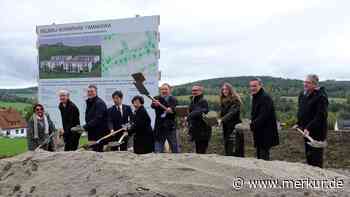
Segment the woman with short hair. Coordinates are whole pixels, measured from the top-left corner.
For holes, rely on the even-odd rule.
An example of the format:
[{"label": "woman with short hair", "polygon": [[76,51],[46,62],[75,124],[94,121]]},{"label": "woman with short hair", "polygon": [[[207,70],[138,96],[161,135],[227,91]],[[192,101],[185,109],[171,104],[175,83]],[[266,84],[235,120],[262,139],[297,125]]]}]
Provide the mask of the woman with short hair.
[{"label": "woman with short hair", "polygon": [[[46,113],[45,113],[43,105],[39,104],[35,104],[33,108],[34,113],[28,122],[27,141],[28,150],[33,151],[47,140],[48,140],[49,135],[53,133],[55,131],[55,127],[48,114]],[[54,146],[53,139],[46,144],[41,147],[43,149],[47,151],[54,151]]]},{"label": "woman with short hair", "polygon": [[134,113],[132,117],[132,124],[131,128],[129,132],[129,135],[134,134],[134,140],[133,145],[134,153],[139,154],[145,154],[154,152],[154,138],[153,131],[151,125],[151,119],[146,110],[144,107],[144,100],[142,96],[136,96],[132,98],[132,103],[134,107]]}]

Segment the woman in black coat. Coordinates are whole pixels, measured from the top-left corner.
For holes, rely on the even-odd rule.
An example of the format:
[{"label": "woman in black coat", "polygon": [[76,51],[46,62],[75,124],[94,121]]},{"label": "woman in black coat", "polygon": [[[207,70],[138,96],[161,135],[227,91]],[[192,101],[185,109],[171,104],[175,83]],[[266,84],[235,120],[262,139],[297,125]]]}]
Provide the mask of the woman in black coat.
[{"label": "woman in black coat", "polygon": [[[244,157],[244,137],[243,133],[235,132],[235,128],[236,124],[241,123],[240,114],[240,110],[242,102],[240,97],[238,93],[234,89],[230,83],[224,83],[221,89],[220,95],[221,111],[220,113],[223,130],[223,134],[225,153],[226,156],[237,156]],[[235,152],[232,150],[235,146]]]},{"label": "woman in black coat", "polygon": [[132,124],[131,129],[129,132],[130,135],[135,133],[133,146],[134,150],[134,153],[139,154],[145,154],[154,152],[154,138],[153,131],[151,125],[151,119],[143,105],[144,105],[144,101],[143,97],[139,96],[136,96],[132,99],[132,103],[135,109],[134,113],[132,117]]}]

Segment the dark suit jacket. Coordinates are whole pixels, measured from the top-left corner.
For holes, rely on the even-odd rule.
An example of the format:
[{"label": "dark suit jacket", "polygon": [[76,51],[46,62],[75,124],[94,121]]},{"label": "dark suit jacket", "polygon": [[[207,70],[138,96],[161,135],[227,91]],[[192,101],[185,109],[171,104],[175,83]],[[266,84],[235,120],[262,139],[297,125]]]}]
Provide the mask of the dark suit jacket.
[{"label": "dark suit jacket", "polygon": [[211,136],[212,128],[208,125],[205,122],[202,117],[203,114],[208,114],[209,110],[209,106],[207,101],[202,94],[201,96],[191,97],[191,102],[189,108],[189,114],[187,119],[189,128],[189,134],[191,135],[192,139],[196,141],[199,140],[210,140]]},{"label": "dark suit jacket", "polygon": [[253,96],[252,105],[251,119],[251,123],[250,127],[253,132],[254,142],[255,147],[258,147],[268,149],[279,144],[279,139],[277,127],[277,122],[275,110],[272,98],[262,89],[258,93]]},{"label": "dark suit jacket", "polygon": [[[109,130],[113,130],[116,131],[122,128],[122,125],[128,123],[130,120],[131,122],[132,111],[131,107],[128,105],[124,105],[123,103],[122,107],[123,115],[122,115],[115,105],[111,107],[107,110],[107,114],[108,128]],[[122,133],[123,132],[116,134],[115,139],[117,140],[121,137]]]},{"label": "dark suit jacket", "polygon": [[109,133],[107,125],[107,107],[105,103],[101,98],[97,97],[93,98],[86,101],[87,105],[85,114],[85,118],[86,124],[84,125],[84,129],[89,132],[88,133],[88,140],[96,141],[97,140],[106,135]]},{"label": "dark suit jacket", "polygon": [[142,154],[149,153],[154,151],[154,140],[153,131],[151,125],[151,119],[146,110],[143,106],[134,112],[134,113],[132,117],[132,122],[133,122],[130,132],[129,130],[129,135],[135,134],[134,139],[134,152],[137,154]]},{"label": "dark suit jacket", "polygon": [[59,109],[61,113],[62,122],[64,131],[64,139],[72,137],[72,135],[75,135],[71,132],[71,128],[76,126],[79,125],[80,125],[80,115],[79,110],[74,103],[69,100],[68,101],[65,107],[64,107],[62,103],[59,104]]},{"label": "dark suit jacket", "polygon": [[305,95],[302,91],[299,96],[298,109],[298,126],[303,129],[308,129],[312,138],[323,141],[326,139],[327,134],[327,130],[328,124],[327,126],[328,106],[328,97],[323,89],[319,89],[321,90],[316,90],[309,95]]},{"label": "dark suit jacket", "polygon": [[155,97],[155,99],[160,100],[158,101],[166,107],[170,107],[172,109],[173,113],[169,114],[168,112],[165,117],[162,117],[165,111],[162,107],[153,105],[152,103],[151,107],[155,110],[156,117],[155,124],[155,135],[156,137],[160,136],[169,132],[173,132],[176,128],[176,124],[175,117],[176,117],[175,110],[177,103],[177,99],[173,96],[169,96],[168,101],[163,97],[159,96]]}]

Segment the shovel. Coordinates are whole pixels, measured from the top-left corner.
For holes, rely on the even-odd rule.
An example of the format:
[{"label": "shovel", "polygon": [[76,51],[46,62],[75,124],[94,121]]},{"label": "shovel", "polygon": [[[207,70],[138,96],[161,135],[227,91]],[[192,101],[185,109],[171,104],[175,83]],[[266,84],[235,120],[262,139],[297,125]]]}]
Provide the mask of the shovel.
[{"label": "shovel", "polygon": [[307,142],[311,147],[318,148],[325,148],[327,146],[327,142],[325,141],[319,141],[315,140],[310,136],[305,134],[301,129],[297,128],[297,132],[298,130],[303,136],[309,140],[309,142]]},{"label": "shovel", "polygon": [[110,145],[115,147],[118,146],[122,145],[124,143],[123,140],[128,134],[127,133],[123,133],[123,134],[117,142],[114,142],[110,143]]},{"label": "shovel", "polygon": [[[144,95],[153,101],[156,101],[156,99],[149,95],[151,94],[149,92],[146,88],[143,83],[146,80],[143,74],[141,73],[136,73],[132,74],[132,76],[135,81],[134,83],[133,81],[133,83],[138,91],[139,91],[140,94]],[[159,106],[165,110],[167,110],[167,107],[160,103],[160,105]]]},{"label": "shovel", "polygon": [[50,143],[53,137],[56,133],[54,132],[52,132],[43,143],[38,146],[34,151],[37,151],[44,146],[49,143]]},{"label": "shovel", "polygon": [[95,142],[96,143],[82,145],[80,148],[88,149],[99,144],[104,140],[122,131],[124,131],[127,129],[124,127],[116,131],[112,132],[109,134],[101,138]]}]

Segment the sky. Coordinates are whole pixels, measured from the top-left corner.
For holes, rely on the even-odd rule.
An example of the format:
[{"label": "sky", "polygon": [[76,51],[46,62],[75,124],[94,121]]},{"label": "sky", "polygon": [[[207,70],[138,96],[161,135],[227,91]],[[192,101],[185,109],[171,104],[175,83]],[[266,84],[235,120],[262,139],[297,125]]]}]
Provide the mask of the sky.
[{"label": "sky", "polygon": [[15,88],[37,85],[37,51],[35,47],[36,40],[35,27],[41,25],[91,21],[132,17],[138,14],[142,16],[153,15],[160,15],[160,69],[162,73],[162,81],[174,84],[180,84],[197,80],[219,77],[224,77],[248,75],[266,75],[278,77],[302,79],[306,74],[315,73],[319,75],[321,80],[333,79],[338,80],[350,80],[350,0],[234,0],[226,1],[184,0],[168,1],[162,0],[67,0],[51,1],[43,0],[0,0],[1,15],[0,20],[0,88]]}]

